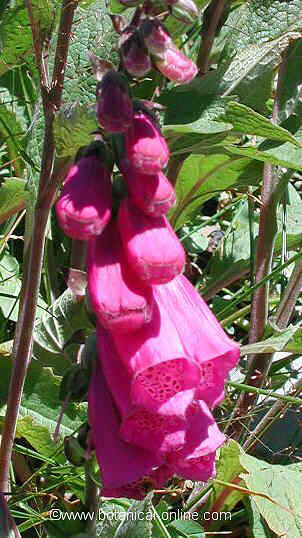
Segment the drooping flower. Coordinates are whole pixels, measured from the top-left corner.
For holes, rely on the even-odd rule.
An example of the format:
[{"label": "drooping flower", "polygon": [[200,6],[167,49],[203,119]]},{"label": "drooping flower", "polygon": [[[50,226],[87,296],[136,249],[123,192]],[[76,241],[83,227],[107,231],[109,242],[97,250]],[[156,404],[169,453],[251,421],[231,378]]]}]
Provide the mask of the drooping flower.
[{"label": "drooping flower", "polygon": [[126,70],[132,75],[136,77],[143,77],[152,69],[152,65],[150,57],[143,41],[138,31],[131,31],[131,30],[124,33],[121,38],[120,43],[120,48],[123,64]]},{"label": "drooping flower", "polygon": [[126,150],[127,156],[132,165],[144,174],[156,174],[167,165],[169,158],[169,149],[166,142],[159,129],[152,118],[147,114],[143,112],[136,112],[134,116],[132,125],[126,133]]},{"label": "drooping flower", "polygon": [[126,331],[133,331],[150,321],[152,310],[152,288],[139,281],[126,262],[115,222],[112,222],[106,229],[102,235],[89,241],[87,264],[89,297],[94,311],[102,324],[111,330]]},{"label": "drooping flower", "polygon": [[[143,385],[145,377],[153,373],[147,368],[141,368],[138,378],[132,367],[134,362],[127,364],[120,358],[111,334],[101,326],[97,326],[97,339],[98,357],[109,388],[116,406],[119,411],[121,420],[120,429],[120,435],[124,441],[137,445],[160,454],[178,450],[184,446],[187,427],[184,412],[177,403],[175,398],[170,399],[170,415],[161,414],[162,409],[154,401],[150,411],[150,397],[146,403],[146,392]],[[188,391],[178,395],[178,400],[183,399],[183,407],[188,406]],[[159,411],[153,409],[155,403]],[[166,364],[162,366],[165,373]]]},{"label": "drooping flower", "polygon": [[199,364],[201,371],[201,380],[196,398],[205,401],[210,408],[219,404],[224,397],[224,385],[227,374],[238,362],[240,355],[239,346],[229,338],[203,299],[185,276],[180,275],[171,282],[162,286],[154,286],[154,298],[158,304],[164,304],[167,309],[167,314],[173,323],[188,354]]},{"label": "drooping flower", "polygon": [[145,43],[150,53],[155,54],[162,53],[172,44],[172,40],[168,32],[158,19],[154,18],[145,18],[140,27]]},{"label": "drooping flower", "polygon": [[124,132],[127,130],[131,123],[133,115],[133,108],[132,101],[130,97],[127,82],[120,73],[111,70],[105,74],[102,80],[98,85],[97,90],[97,115],[100,123],[108,132]]},{"label": "drooping flower", "polygon": [[109,170],[95,154],[81,159],[75,164],[71,168],[68,173],[59,199],[56,205],[56,212],[59,223],[65,234],[74,239],[86,240],[101,233],[109,221],[111,215],[112,199],[112,190]]},{"label": "drooping flower", "polygon": [[126,181],[130,198],[134,205],[150,216],[160,216],[166,214],[176,202],[176,197],[174,189],[170,182],[161,171],[153,175],[144,174],[137,169],[128,161],[124,160],[120,166],[123,176]]},{"label": "drooping flower", "polygon": [[118,488],[141,479],[151,473],[154,468],[161,464],[161,460],[156,453],[129,444],[123,441],[119,433],[120,421],[119,415],[114,403],[103,374],[101,366],[97,363],[89,385],[88,405],[89,421],[92,432],[92,441],[100,465],[104,487],[113,488]]},{"label": "drooping flower", "polygon": [[185,84],[190,82],[194,79],[198,72],[198,69],[195,63],[182,53],[176,46],[172,44],[160,57],[155,59],[155,64],[158,70],[167,78],[172,81],[177,82],[181,84]]},{"label": "drooping flower", "polygon": [[131,267],[140,279],[153,285],[168,282],[183,271],[185,263],[185,252],[180,242],[165,216],[153,217],[148,217],[126,199],[120,205],[118,220],[118,224],[125,254]]}]

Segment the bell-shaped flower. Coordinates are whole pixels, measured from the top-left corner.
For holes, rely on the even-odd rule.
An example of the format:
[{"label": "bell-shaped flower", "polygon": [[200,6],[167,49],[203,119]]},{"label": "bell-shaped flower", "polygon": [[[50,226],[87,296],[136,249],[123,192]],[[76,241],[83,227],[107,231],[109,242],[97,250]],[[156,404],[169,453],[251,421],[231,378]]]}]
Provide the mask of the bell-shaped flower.
[{"label": "bell-shaped flower", "polygon": [[169,149],[166,142],[154,120],[147,114],[143,112],[137,112],[134,116],[132,125],[127,132],[125,137],[126,141],[126,150],[127,156],[132,165],[144,174],[156,174],[167,165],[169,158]]},{"label": "bell-shaped flower", "polygon": [[152,310],[152,289],[137,278],[126,261],[115,222],[112,222],[106,229],[102,235],[89,241],[87,265],[89,298],[93,309],[102,325],[116,331],[133,331],[150,321]]},{"label": "bell-shaped flower", "polygon": [[150,57],[147,49],[142,38],[141,37],[138,31],[130,32],[132,31],[123,34],[120,41],[120,47],[121,55],[124,67],[132,76],[139,77],[143,77],[152,69],[152,65]]},{"label": "bell-shaped flower", "polygon": [[130,334],[113,332],[112,336],[117,354],[130,373],[132,379],[131,386],[131,401],[133,405],[142,407],[151,412],[167,416],[177,416],[183,418],[188,407],[195,397],[196,390],[200,383],[200,369],[198,364],[192,360],[189,354],[185,352],[184,344],[178,334],[176,327],[168,316],[164,305],[154,303],[152,319],[148,324]]},{"label": "bell-shaped flower", "polygon": [[[144,374],[149,375],[149,371],[142,370],[138,381],[135,373],[119,356],[111,334],[101,326],[97,326],[97,339],[98,355],[106,381],[121,417],[120,433],[123,440],[142,447],[160,454],[178,450],[184,446],[187,424],[184,416],[162,415],[160,407],[158,412],[144,408],[146,396],[140,399],[140,395],[144,393],[144,387],[139,385],[141,379],[144,379]],[[172,396],[170,403],[170,413],[178,414],[183,412],[178,403],[182,398],[184,407],[188,405],[188,391],[178,394],[178,401]],[[147,401],[147,405],[149,408],[151,402]]]},{"label": "bell-shaped flower", "polygon": [[153,285],[167,282],[173,279],[177,275],[181,273],[185,264],[185,252],[177,236],[165,216],[153,217],[148,216],[143,213],[126,199],[120,205],[118,220],[118,224],[125,254],[132,269],[141,280]]},{"label": "bell-shaped flower", "polygon": [[111,70],[105,74],[102,80],[98,85],[97,90],[97,112],[98,120],[105,130],[115,133],[124,132],[127,130],[131,123],[133,115],[133,108],[132,101],[130,97],[127,82],[121,74],[112,70]]},{"label": "bell-shaped flower", "polygon": [[126,159],[121,163],[120,168],[127,185],[129,196],[134,205],[150,216],[158,216],[166,214],[176,202],[176,195],[173,187],[165,175],[161,171],[153,175],[148,175],[141,172],[137,169],[128,161]]},{"label": "bell-shaped flower", "polygon": [[157,18],[145,18],[140,26],[140,30],[143,36],[145,44],[147,47],[150,53],[155,54],[162,53],[172,44],[172,40],[167,30],[161,23]]},{"label": "bell-shaped flower", "polygon": [[110,173],[106,167],[96,155],[92,155],[81,159],[75,164],[71,168],[68,173],[59,199],[56,205],[56,212],[59,223],[65,234],[74,239],[86,240],[101,233],[109,221],[111,216],[112,198],[112,189]]},{"label": "bell-shaped flower", "polygon": [[192,81],[198,73],[198,69],[195,63],[182,53],[175,45],[171,45],[160,57],[155,59],[155,64],[158,70],[167,78],[172,81],[182,84],[188,83]]},{"label": "bell-shaped flower", "polygon": [[153,469],[160,465],[161,460],[157,454],[129,444],[122,440],[119,433],[120,421],[119,414],[115,406],[102,371],[101,365],[97,363],[89,386],[88,405],[89,422],[91,427],[92,437],[92,443],[96,451],[97,458],[100,466],[103,483],[105,488],[118,488],[137,481],[151,473]]},{"label": "bell-shaped flower", "polygon": [[239,346],[229,338],[203,299],[185,276],[180,275],[172,281],[162,286],[154,286],[154,298],[158,305],[164,304],[167,310],[167,314],[177,330],[179,336],[187,352],[199,365],[201,372],[201,380],[196,398],[202,400],[211,408],[219,404],[224,399],[224,383],[229,371],[237,364],[240,356]]}]

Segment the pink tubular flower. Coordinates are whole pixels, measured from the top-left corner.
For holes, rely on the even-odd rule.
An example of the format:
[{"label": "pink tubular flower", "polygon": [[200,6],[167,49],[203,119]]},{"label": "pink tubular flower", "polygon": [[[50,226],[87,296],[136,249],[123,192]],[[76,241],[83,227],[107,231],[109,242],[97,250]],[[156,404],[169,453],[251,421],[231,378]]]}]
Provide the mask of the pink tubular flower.
[{"label": "pink tubular flower", "polygon": [[180,242],[165,216],[155,217],[149,217],[133,206],[130,202],[125,199],[120,206],[118,220],[118,225],[122,241],[125,254],[131,267],[140,279],[153,285],[168,282],[183,271],[185,263],[185,252]]},{"label": "pink tubular flower", "polygon": [[86,240],[101,233],[109,221],[111,214],[112,198],[110,173],[97,156],[89,156],[79,160],[76,164],[72,166],[67,175],[61,195],[56,205],[56,212],[59,223],[65,234],[74,239]]},{"label": "pink tubular flower", "polygon": [[171,45],[161,56],[161,58],[155,60],[155,64],[158,70],[167,78],[172,81],[182,84],[188,83],[192,81],[195,77],[197,75],[198,69],[195,63],[182,53],[175,45]]},{"label": "pink tubular flower", "polygon": [[200,371],[199,367],[184,350],[183,342],[181,341],[173,324],[167,316],[162,306],[160,311],[158,306],[154,303],[152,321],[140,329],[129,334],[112,332],[112,337],[117,354],[131,376],[131,401],[134,406],[144,408],[152,413],[156,412],[166,416],[176,416],[183,418],[188,407],[192,402],[200,382]]},{"label": "pink tubular flower", "polygon": [[134,116],[132,125],[126,133],[126,148],[127,156],[132,165],[144,174],[156,174],[167,165],[169,158],[169,150],[166,142],[159,129],[150,116],[143,112],[137,112]]},{"label": "pink tubular flower", "polygon": [[[150,374],[149,370],[141,370],[138,381],[129,362],[129,368],[119,356],[110,333],[98,325],[97,330],[97,339],[98,355],[108,386],[121,417],[120,433],[123,440],[132,444],[154,451],[159,454],[177,450],[183,447],[185,442],[186,424],[184,417],[163,415],[145,408],[146,394],[143,395],[144,387],[140,385],[140,380]],[[182,411],[171,398],[170,405],[170,412],[177,414]],[[184,392],[177,398],[185,400],[183,405],[187,405],[188,395]],[[151,402],[147,401],[147,406],[149,407]]]},{"label": "pink tubular flower", "polygon": [[124,160],[121,164],[121,170],[126,181],[130,198],[134,205],[141,209],[146,214],[152,216],[160,216],[166,214],[169,210],[175,204],[176,200],[175,192],[172,185],[166,177],[161,171],[153,175],[146,175],[139,171],[128,161]]},{"label": "pink tubular flower", "polygon": [[102,235],[89,241],[87,266],[89,295],[92,306],[100,322],[106,327],[112,330],[125,331],[133,331],[150,321],[152,310],[152,289],[138,280],[126,263],[122,250],[119,235],[115,223],[111,223]]},{"label": "pink tubular flower", "polygon": [[100,124],[109,132],[123,132],[127,130],[131,123],[133,115],[133,105],[129,93],[126,80],[123,79],[122,75],[112,70],[111,69],[103,78],[97,89],[97,113]]},{"label": "pink tubular flower", "polygon": [[121,39],[121,51],[122,59],[125,69],[132,75],[136,77],[143,77],[152,69],[152,65],[150,57],[146,48],[138,32],[134,31],[133,33],[129,34],[125,34]]},{"label": "pink tubular flower", "polygon": [[97,364],[90,383],[88,401],[88,406],[89,420],[92,431],[92,439],[100,466],[104,485],[105,488],[119,488],[127,484],[134,482],[151,473],[153,468],[158,466],[160,463],[159,457],[154,453],[124,442],[119,435],[119,428],[120,420],[104,377],[100,365]]},{"label": "pink tubular flower", "polygon": [[240,355],[239,346],[228,337],[211,311],[196,290],[184,276],[180,275],[171,282],[163,286],[154,286],[154,298],[158,304],[164,304],[168,310],[167,314],[174,324],[188,354],[199,364],[201,372],[201,381],[196,398],[205,401],[210,408],[219,404],[224,396],[224,385],[227,374],[238,362]]},{"label": "pink tubular flower", "polygon": [[150,53],[155,54],[162,53],[172,44],[172,40],[168,32],[165,27],[161,24],[159,20],[155,18],[146,18],[142,23],[140,27],[145,43]]}]

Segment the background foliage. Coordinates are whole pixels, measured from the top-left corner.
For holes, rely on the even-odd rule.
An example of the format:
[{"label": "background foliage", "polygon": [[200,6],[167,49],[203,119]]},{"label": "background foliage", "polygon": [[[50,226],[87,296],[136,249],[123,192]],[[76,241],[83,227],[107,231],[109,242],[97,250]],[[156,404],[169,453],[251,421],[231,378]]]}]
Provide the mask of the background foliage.
[{"label": "background foliage", "polygon": [[[302,536],[301,463],[301,435],[299,419],[299,382],[302,366],[301,295],[293,309],[289,326],[279,327],[277,321],[278,308],[293,275],[301,283],[302,189],[302,0],[226,0],[222,24],[216,30],[209,72],[184,87],[162,82],[158,100],[164,107],[161,117],[163,130],[172,151],[168,175],[175,184],[178,200],[169,217],[189,253],[187,274],[210,304],[227,331],[242,344],[242,361],[229,382],[226,401],[217,412],[221,427],[229,425],[239,394],[251,390],[246,385],[247,355],[268,353],[273,356],[267,382],[250,414],[251,418],[236,440],[232,440],[220,450],[217,479],[208,485],[176,481],[163,492],[150,494],[142,504],[124,499],[102,502],[102,511],[152,511],[153,521],[115,523],[98,521],[96,532],[104,538],[148,537],[203,538],[205,532],[230,531],[230,536],[261,538],[284,536],[295,538]],[[87,469],[70,463],[65,438],[73,440],[86,419],[85,396],[73,402],[60,388],[63,377],[76,361],[82,342],[93,332],[93,323],[83,303],[67,285],[67,270],[70,264],[71,244],[58,227],[53,214],[48,223],[42,280],[34,333],[33,357],[24,390],[11,469],[12,493],[9,504],[11,512],[25,538],[40,536],[52,538],[90,536],[86,521],[75,520],[51,521],[50,512],[55,507],[72,514],[84,510]],[[37,192],[44,125],[37,67],[34,59],[31,29],[24,2],[5,0],[0,7],[0,403],[0,426],[4,417],[11,363],[11,351],[18,311],[27,233],[31,225],[31,215]],[[63,106],[55,121],[57,159],[71,158],[80,147],[90,142],[96,125],[94,112],[95,84],[87,55],[88,50],[117,64],[117,42],[109,14],[122,11],[116,0],[107,8],[101,0],[81,2],[76,12],[72,32],[63,97]],[[285,178],[282,191],[275,198],[277,233],[273,251],[273,270],[266,277],[270,282],[268,323],[261,341],[248,345],[251,306],[255,283],[255,253],[259,240],[260,194],[264,167],[266,163],[274,165],[276,173]],[[197,61],[202,47],[202,37],[209,23],[208,2],[199,1],[202,17],[189,31],[168,19],[168,26],[185,52]],[[60,5],[57,0],[34,0],[34,13],[49,41],[49,62],[52,66]],[[161,81],[154,75],[132,86],[134,96],[150,99]],[[283,60],[283,82],[279,92],[278,123],[272,121],[273,104],[276,97],[276,73]],[[165,512],[177,513],[178,508],[184,512],[199,511],[198,521],[177,519],[168,522],[161,516]],[[205,521],[204,513],[230,511],[233,517],[228,521]],[[276,412],[263,431],[258,426],[273,408]],[[93,461],[87,474],[98,484],[100,480]],[[6,514],[0,503],[0,520],[5,520]],[[249,435],[256,427],[257,443]],[[273,216],[265,224],[273,227]],[[8,535],[0,528],[0,537]]]}]

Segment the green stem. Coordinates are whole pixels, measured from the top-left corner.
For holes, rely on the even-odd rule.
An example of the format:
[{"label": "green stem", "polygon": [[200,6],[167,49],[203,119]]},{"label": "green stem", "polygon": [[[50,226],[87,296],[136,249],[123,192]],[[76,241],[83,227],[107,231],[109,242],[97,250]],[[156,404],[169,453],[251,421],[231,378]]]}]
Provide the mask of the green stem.
[{"label": "green stem", "polygon": [[243,384],[229,381],[227,384],[229,386],[237,389],[242,392],[260,394],[268,396],[268,397],[287,402],[288,403],[300,406],[302,405],[302,399],[280,394],[269,390],[260,388],[250,385]]}]

